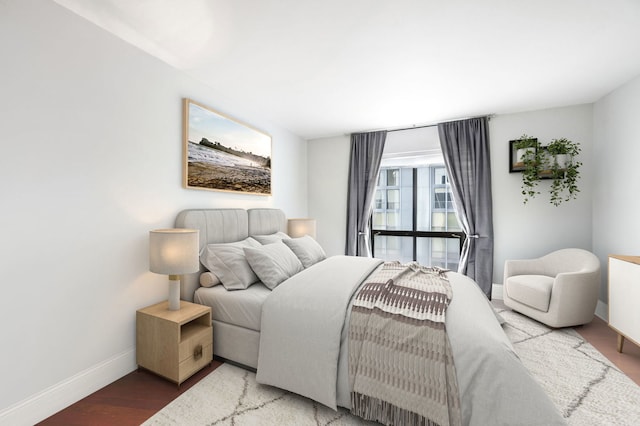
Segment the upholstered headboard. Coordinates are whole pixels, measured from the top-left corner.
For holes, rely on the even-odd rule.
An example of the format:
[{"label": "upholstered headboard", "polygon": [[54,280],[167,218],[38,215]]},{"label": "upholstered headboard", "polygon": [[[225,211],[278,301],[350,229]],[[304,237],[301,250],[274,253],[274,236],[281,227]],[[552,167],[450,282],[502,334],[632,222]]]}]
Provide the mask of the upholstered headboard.
[{"label": "upholstered headboard", "polygon": [[[176,219],[175,228],[189,228],[199,230],[200,251],[208,244],[233,242],[242,240],[252,235],[265,235],[274,233],[279,231],[286,232],[287,228],[286,216],[282,210],[262,208],[258,209],[192,209],[180,211]],[[181,288],[181,300],[193,301],[194,292],[199,286],[199,276],[204,270],[201,264],[201,271],[193,274],[188,274],[183,276]]]}]

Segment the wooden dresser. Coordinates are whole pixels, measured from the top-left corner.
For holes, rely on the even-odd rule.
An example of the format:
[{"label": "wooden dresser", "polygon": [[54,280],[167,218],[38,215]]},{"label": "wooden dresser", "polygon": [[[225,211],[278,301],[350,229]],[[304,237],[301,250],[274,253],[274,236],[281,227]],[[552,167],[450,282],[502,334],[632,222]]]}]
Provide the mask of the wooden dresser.
[{"label": "wooden dresser", "polygon": [[622,352],[625,338],[640,346],[640,256],[610,255],[608,263],[608,304],[609,312],[608,316],[609,326],[618,333],[617,351]]}]

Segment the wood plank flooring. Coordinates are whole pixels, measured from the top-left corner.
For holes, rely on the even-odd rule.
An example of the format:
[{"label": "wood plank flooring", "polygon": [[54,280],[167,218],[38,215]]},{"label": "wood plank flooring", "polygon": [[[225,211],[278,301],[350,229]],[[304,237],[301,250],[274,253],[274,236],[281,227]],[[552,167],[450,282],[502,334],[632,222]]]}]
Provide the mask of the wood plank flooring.
[{"label": "wood plank flooring", "polygon": [[[78,426],[83,425],[104,426],[120,425],[118,426],[139,425],[219,366],[219,362],[215,361],[210,365],[183,383],[179,388],[174,384],[145,371],[133,372],[45,420],[38,424],[48,426]],[[640,348],[629,341],[625,342],[623,353],[618,353],[616,349],[617,334],[609,328],[606,322],[597,317],[589,324],[575,328],[575,330],[640,386]],[[505,308],[501,301],[494,300],[495,307]]]},{"label": "wood plank flooring", "polygon": [[59,426],[117,426],[139,425],[159,411],[170,402],[176,398],[222,364],[214,360],[211,365],[206,367],[184,382],[179,387],[175,384],[154,374],[142,369],[129,374],[43,421],[38,425]]}]

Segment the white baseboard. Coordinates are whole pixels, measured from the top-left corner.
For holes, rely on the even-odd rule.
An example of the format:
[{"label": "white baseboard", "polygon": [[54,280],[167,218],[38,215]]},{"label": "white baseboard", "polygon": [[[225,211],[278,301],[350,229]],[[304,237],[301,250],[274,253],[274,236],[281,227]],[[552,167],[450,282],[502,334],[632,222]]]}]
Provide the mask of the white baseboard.
[{"label": "white baseboard", "polygon": [[598,300],[595,314],[600,318],[607,322],[608,322],[608,305],[603,302],[599,300]]},{"label": "white baseboard", "polygon": [[496,299],[501,300],[503,299],[503,285],[501,284],[497,284],[493,283],[492,286],[492,299]]},{"label": "white baseboard", "polygon": [[134,347],[99,364],[89,368],[28,398],[0,411],[0,425],[32,425],[43,420],[129,373],[137,368]]}]

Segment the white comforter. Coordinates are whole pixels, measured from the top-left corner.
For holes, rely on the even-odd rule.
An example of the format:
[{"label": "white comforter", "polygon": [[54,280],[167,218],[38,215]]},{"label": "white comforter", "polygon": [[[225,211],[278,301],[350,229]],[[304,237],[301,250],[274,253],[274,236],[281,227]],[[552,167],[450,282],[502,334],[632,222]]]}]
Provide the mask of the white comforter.
[{"label": "white comforter", "polygon": [[[333,256],[305,270],[278,286],[263,304],[257,382],[279,387],[310,398],[334,409],[339,406],[350,408],[350,391],[348,383],[348,322],[352,298],[356,290],[369,274],[380,265],[381,260],[359,257]],[[460,394],[463,421],[464,425],[563,425],[564,421],[547,396],[521,363],[504,333],[492,308],[484,295],[473,281],[460,274],[449,272],[448,276],[453,288],[453,299],[447,311],[446,326],[453,353]]]}]

